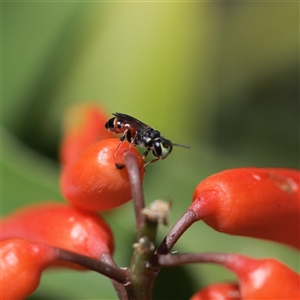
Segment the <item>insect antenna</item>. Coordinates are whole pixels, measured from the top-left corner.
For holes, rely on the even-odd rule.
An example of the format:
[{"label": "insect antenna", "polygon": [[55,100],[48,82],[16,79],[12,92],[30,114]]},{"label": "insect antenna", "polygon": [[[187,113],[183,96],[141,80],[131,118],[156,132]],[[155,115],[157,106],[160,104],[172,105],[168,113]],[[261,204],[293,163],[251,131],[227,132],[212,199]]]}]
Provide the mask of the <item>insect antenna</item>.
[{"label": "insect antenna", "polygon": [[172,142],[173,146],[177,146],[185,148],[192,148],[188,145],[182,144],[173,143]]}]

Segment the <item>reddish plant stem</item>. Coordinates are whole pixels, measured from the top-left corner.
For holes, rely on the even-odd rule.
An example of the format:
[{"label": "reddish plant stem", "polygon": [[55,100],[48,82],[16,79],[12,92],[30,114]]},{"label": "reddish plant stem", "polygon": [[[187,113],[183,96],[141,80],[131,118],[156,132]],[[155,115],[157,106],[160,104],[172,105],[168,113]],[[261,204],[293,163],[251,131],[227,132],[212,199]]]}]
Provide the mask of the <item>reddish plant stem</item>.
[{"label": "reddish plant stem", "polygon": [[57,259],[60,259],[66,261],[72,262],[82,266],[100,273],[122,284],[128,284],[129,282],[129,278],[127,272],[118,268],[101,261],[94,259],[90,257],[86,256],[60,248],[55,248],[56,250],[56,255]]},{"label": "reddish plant stem", "polygon": [[[124,285],[112,279],[111,280],[111,281],[117,294],[119,299],[122,300],[128,300],[128,295]],[[117,267],[111,255],[107,253],[105,253],[101,255],[101,259],[100,260],[105,263],[114,267]]]},{"label": "reddish plant stem", "polygon": [[177,241],[182,235],[194,222],[198,220],[198,216],[191,210],[188,209],[177,221],[166,236],[158,248],[156,252],[158,254],[166,254],[170,252],[170,251]]},{"label": "reddish plant stem", "polygon": [[124,160],[127,170],[129,177],[131,188],[132,196],[134,207],[136,219],[136,229],[139,236],[139,234],[142,227],[143,229],[145,222],[145,218],[143,214],[142,213],[142,209],[144,209],[145,205],[143,190],[142,184],[142,180],[140,174],[140,170],[137,159],[136,158],[131,152],[125,152],[124,155]]},{"label": "reddish plant stem", "polygon": [[213,253],[209,252],[211,253],[191,253],[177,254],[157,255],[152,259],[154,260],[150,262],[152,267],[172,267],[185,264],[196,263],[212,263],[223,264],[226,259],[228,256],[228,254],[218,253]]}]

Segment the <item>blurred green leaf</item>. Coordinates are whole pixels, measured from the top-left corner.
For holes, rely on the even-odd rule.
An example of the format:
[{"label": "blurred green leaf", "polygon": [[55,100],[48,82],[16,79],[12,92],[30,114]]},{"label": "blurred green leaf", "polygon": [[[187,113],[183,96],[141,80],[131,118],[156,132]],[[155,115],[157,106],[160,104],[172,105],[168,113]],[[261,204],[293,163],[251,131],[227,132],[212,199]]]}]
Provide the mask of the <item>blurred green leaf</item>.
[{"label": "blurred green leaf", "polygon": [[2,190],[1,213],[6,214],[17,207],[40,201],[55,200],[60,200],[61,198],[58,189],[58,165],[54,162],[45,157],[28,147],[17,138],[11,134],[5,129],[1,127],[2,137],[1,158]]}]

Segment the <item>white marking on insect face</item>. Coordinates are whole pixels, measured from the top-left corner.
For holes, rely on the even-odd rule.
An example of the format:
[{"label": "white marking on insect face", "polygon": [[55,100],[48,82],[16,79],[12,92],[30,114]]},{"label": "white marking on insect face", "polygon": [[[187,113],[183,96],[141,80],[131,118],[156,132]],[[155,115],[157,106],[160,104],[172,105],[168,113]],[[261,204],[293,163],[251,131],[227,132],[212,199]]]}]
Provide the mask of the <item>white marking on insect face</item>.
[{"label": "white marking on insect face", "polygon": [[164,147],[161,142],[161,149],[162,153],[161,156],[162,158],[166,158],[169,154],[170,153],[169,149]]}]

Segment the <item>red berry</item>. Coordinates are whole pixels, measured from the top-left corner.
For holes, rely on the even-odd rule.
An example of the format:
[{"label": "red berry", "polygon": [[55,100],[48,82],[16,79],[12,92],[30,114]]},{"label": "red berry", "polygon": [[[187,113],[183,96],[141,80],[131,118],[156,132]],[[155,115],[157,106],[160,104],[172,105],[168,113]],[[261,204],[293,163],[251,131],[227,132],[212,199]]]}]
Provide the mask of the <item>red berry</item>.
[{"label": "red berry", "polygon": [[207,286],[196,293],[189,299],[191,300],[239,300],[242,298],[241,297],[238,284],[230,283],[220,283],[216,284],[212,284],[208,286]]},{"label": "red berry", "polygon": [[120,169],[116,168],[116,164],[124,165],[123,155],[128,151],[134,154],[137,158],[140,169],[140,175],[143,179],[144,173],[144,161],[136,148],[129,143],[124,141],[120,144],[120,139],[107,139],[96,143],[87,148],[74,163],[63,168],[60,180],[62,193],[72,204],[81,208],[94,211],[101,211],[111,209],[121,205],[127,202],[132,198],[129,178],[126,167]]},{"label": "red berry", "polygon": [[11,240],[7,240],[0,242],[0,253],[1,265],[0,270],[1,274],[0,279],[0,289],[1,299],[6,300],[12,299],[16,300],[25,298],[35,291],[39,284],[42,271],[46,268],[51,261],[55,259],[55,251],[46,245],[36,244],[32,244],[24,240],[13,239]]},{"label": "red berry", "polygon": [[244,256],[236,254],[226,254],[221,256],[221,263],[233,272],[235,272],[239,279],[240,290],[242,298],[250,300],[255,299],[299,299],[300,295],[300,279],[299,274],[275,259],[254,259]]},{"label": "red berry", "polygon": [[238,168],[224,171],[210,176],[201,182],[197,187],[194,193],[193,202],[189,209],[193,211],[196,215],[198,220],[201,219],[216,230],[226,233],[237,235],[248,236],[272,240],[287,244],[295,247],[299,249],[299,215],[300,199],[299,195],[300,187],[300,174],[298,170],[278,168]]},{"label": "red berry", "polygon": [[1,229],[2,234],[1,239],[21,238],[34,243],[46,244],[58,247],[98,259],[100,258],[101,254],[106,253],[111,254],[114,248],[113,241],[113,236],[109,227],[96,212],[83,211],[71,206],[65,204],[52,202],[34,205],[20,209],[6,217],[2,220]]}]

